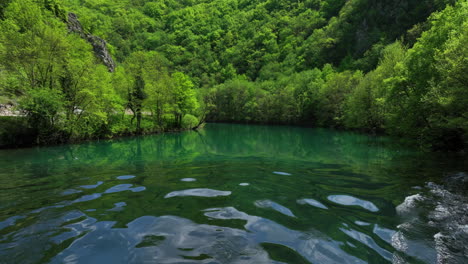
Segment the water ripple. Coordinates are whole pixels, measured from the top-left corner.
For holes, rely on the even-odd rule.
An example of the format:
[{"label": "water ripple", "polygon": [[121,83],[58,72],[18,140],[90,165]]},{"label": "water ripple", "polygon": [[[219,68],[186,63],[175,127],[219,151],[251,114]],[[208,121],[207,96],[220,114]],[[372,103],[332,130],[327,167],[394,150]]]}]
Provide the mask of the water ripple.
[{"label": "water ripple", "polygon": [[388,251],[382,248],[369,236],[361,232],[351,229],[339,228],[342,232],[354,239],[362,243],[375,251],[384,258],[388,260],[391,260],[393,255]]},{"label": "water ripple", "polygon": [[130,188],[134,185],[130,184],[121,184],[114,186],[106,190],[105,193],[113,193],[125,191],[140,192],[146,190],[146,187],[142,186],[141,186]]},{"label": "water ripple", "polygon": [[297,200],[297,203],[303,205],[308,204],[315,207],[325,209],[329,209],[325,205],[316,200],[312,199],[304,198],[306,199],[301,199]]},{"label": "water ripple", "polygon": [[293,217],[295,217],[291,210],[281,205],[270,200],[259,200],[254,202],[255,206],[259,207],[260,208],[269,208],[288,216]]},{"label": "water ripple", "polygon": [[279,175],[288,176],[292,175],[292,174],[285,172],[278,171],[274,171],[273,173]]},{"label": "water ripple", "polygon": [[231,191],[221,191],[212,189],[204,188],[197,188],[193,189],[189,189],[185,190],[175,191],[172,192],[167,194],[164,198],[179,197],[189,196],[206,197],[228,196],[231,194]]},{"label": "water ripple", "polygon": [[194,178],[183,178],[179,181],[188,182],[194,182],[197,180]]},{"label": "water ripple", "polygon": [[[190,220],[175,216],[142,216],[127,224],[127,228],[114,228],[115,222],[97,222],[91,218],[66,226],[70,231],[54,238],[54,240],[62,240],[68,237],[76,237],[81,234],[80,239],[75,240],[72,244],[52,259],[49,263],[102,263],[102,255],[95,253],[105,248],[106,262],[113,263],[240,263],[280,263],[270,259],[269,252],[260,245],[266,243],[280,245],[290,249],[313,263],[341,263],[346,264],[366,262],[345,252],[341,247],[343,243],[335,241],[317,231],[315,236],[306,235],[302,232],[290,229],[270,220],[256,216],[249,215],[232,207],[212,208],[204,210],[206,216],[222,220],[239,219],[246,220],[245,230],[214,225],[198,224]],[[204,262],[192,262],[188,259],[199,259],[203,256]]]},{"label": "water ripple", "polygon": [[347,195],[330,195],[327,199],[335,203],[348,206],[359,206],[363,208],[372,212],[376,212],[380,210],[371,202]]},{"label": "water ripple", "polygon": [[137,176],[131,175],[121,175],[123,176],[118,176],[117,179],[121,180],[125,180],[134,178]]},{"label": "water ripple", "polygon": [[117,202],[119,203],[114,203],[114,208],[107,210],[110,211],[122,211],[127,204],[124,202]]},{"label": "water ripple", "polygon": [[96,184],[92,185],[85,185],[79,186],[80,188],[87,189],[92,189],[96,188],[104,183],[102,181],[98,181]]},{"label": "water ripple", "polygon": [[[236,219],[246,220],[245,229],[249,231],[245,236],[259,243],[269,243],[281,245],[292,249],[312,263],[341,263],[345,264],[350,263],[366,263],[366,262],[347,253],[341,249],[342,243],[333,240],[324,234],[316,230],[310,231],[306,233],[290,229],[271,220],[265,218],[249,215],[232,207],[227,207],[223,208],[213,208],[205,210],[205,215],[209,217],[223,220]],[[257,263],[255,262],[246,262],[249,263]]]}]

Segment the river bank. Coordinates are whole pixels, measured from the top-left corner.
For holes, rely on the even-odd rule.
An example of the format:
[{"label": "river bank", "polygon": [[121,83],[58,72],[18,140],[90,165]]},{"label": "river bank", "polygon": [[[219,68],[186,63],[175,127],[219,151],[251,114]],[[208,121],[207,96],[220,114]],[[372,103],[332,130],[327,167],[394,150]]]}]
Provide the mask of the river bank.
[{"label": "river bank", "polygon": [[[122,120],[111,128],[103,131],[99,134],[82,137],[72,137],[68,134],[58,129],[52,130],[46,135],[39,135],[37,131],[30,127],[25,117],[20,114],[10,114],[15,112],[9,112],[4,112],[5,115],[0,116],[0,149],[24,148],[36,146],[58,145],[71,143],[72,144],[90,141],[95,141],[112,139],[135,136],[165,133],[173,133],[195,129],[203,127],[203,123],[194,125],[192,124],[185,124],[181,127],[177,127],[168,121],[161,127],[154,124],[153,120],[143,119],[140,131],[138,132],[129,115],[117,117]],[[37,140],[39,136],[43,137],[41,141]]]}]

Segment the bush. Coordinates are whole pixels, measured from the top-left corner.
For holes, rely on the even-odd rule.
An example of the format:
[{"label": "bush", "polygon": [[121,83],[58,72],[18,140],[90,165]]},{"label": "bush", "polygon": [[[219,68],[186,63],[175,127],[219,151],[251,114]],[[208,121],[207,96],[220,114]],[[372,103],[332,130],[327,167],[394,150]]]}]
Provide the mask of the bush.
[{"label": "bush", "polygon": [[196,127],[199,123],[199,122],[198,118],[192,115],[188,114],[187,114],[183,117],[182,122],[182,128],[185,129],[191,129]]},{"label": "bush", "polygon": [[36,144],[47,144],[63,142],[67,141],[70,135],[64,130],[60,129],[59,124],[61,114],[64,110],[63,96],[60,91],[54,89],[44,88],[30,89],[20,100],[19,105],[20,109],[26,114],[26,118],[28,125],[36,133]]},{"label": "bush", "polygon": [[28,121],[32,127],[41,130],[46,130],[50,129],[54,127],[60,112],[63,111],[63,95],[57,90],[46,88],[40,88],[34,89],[28,91],[24,97],[20,101],[20,107],[27,115]]},{"label": "bush", "polygon": [[175,117],[173,114],[163,114],[162,117],[162,121],[164,129],[172,129],[176,128],[176,124]]}]

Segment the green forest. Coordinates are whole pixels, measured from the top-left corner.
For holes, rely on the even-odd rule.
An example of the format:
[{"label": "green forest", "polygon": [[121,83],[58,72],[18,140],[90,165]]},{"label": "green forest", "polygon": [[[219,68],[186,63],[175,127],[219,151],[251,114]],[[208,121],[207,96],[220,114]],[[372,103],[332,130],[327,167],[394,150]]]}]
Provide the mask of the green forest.
[{"label": "green forest", "polygon": [[440,150],[464,150],[468,144],[468,2],[463,0],[298,0],[178,0],[2,0],[0,4],[0,106],[11,112],[0,117],[0,146],[62,143],[127,135],[144,134],[197,128],[205,122],[230,122],[301,125],[355,130],[371,133],[381,133],[409,139],[425,149]]}]

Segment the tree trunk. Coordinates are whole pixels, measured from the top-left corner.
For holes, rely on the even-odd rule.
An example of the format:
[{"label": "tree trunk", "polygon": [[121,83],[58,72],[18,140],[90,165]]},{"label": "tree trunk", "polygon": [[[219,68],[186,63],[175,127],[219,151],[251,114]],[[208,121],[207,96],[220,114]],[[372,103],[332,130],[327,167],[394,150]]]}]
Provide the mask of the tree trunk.
[{"label": "tree trunk", "polygon": [[157,122],[159,127],[162,128],[162,112],[158,101],[157,105],[156,114]]},{"label": "tree trunk", "polygon": [[141,121],[142,117],[141,108],[137,108],[136,112],[137,124],[137,133],[141,133]]}]

